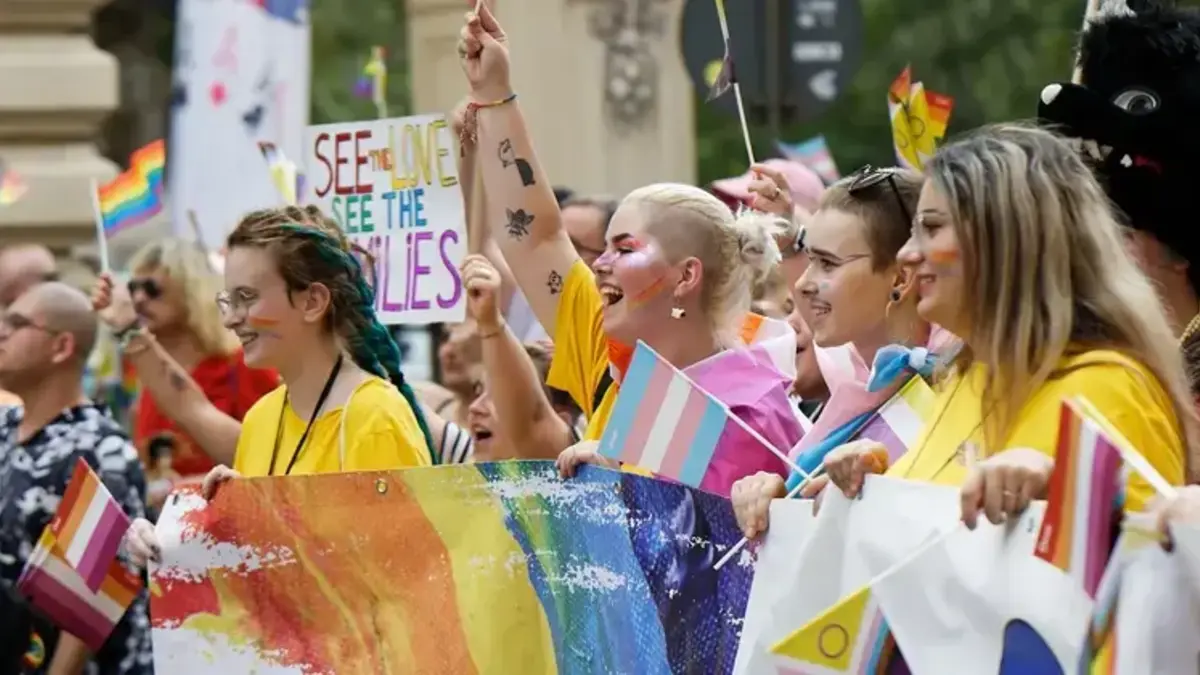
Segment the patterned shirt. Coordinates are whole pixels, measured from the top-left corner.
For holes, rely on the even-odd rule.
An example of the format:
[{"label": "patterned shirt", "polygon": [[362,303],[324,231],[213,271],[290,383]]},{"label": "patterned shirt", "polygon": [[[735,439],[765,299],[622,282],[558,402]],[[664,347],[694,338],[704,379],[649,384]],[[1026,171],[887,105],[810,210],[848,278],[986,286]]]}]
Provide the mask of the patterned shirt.
[{"label": "patterned shirt", "polygon": [[[18,441],[23,410],[18,407],[0,407],[0,583],[10,588],[14,587],[42,532],[52,518],[64,494],[78,457],[89,463],[130,518],[145,517],[145,478],[136,450],[125,433],[103,407],[89,403],[68,408],[25,442]],[[131,606],[104,646],[84,671],[87,675],[151,675],[153,671],[146,591]],[[48,651],[44,663],[28,672],[44,673],[54,655]]]}]

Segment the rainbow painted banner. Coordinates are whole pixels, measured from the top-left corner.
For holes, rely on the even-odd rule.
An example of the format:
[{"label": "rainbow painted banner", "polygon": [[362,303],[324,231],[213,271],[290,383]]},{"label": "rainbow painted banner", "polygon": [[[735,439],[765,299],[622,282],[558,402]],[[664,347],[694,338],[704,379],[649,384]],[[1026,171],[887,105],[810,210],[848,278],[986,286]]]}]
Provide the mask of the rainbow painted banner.
[{"label": "rainbow painted banner", "polygon": [[193,491],[170,498],[157,527],[163,547],[162,564],[151,570],[151,610],[156,670],[177,675],[218,672],[297,673],[580,673],[731,673],[753,572],[751,567],[734,564],[713,571],[712,564],[740,537],[728,500],[681,485],[588,466],[574,479],[562,481],[549,461],[435,467],[405,471],[234,480],[208,504]]}]

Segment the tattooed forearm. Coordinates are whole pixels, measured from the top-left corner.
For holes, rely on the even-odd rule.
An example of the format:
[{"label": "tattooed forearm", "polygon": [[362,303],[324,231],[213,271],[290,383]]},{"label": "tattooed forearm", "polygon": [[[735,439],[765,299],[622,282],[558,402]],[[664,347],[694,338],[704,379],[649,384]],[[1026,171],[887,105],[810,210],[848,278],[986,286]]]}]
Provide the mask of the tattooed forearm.
[{"label": "tattooed forearm", "polygon": [[528,161],[517,156],[510,139],[506,138],[499,143],[497,153],[503,167],[507,168],[515,166],[520,176],[523,186],[530,186],[535,185],[535,181],[532,168]]},{"label": "tattooed forearm", "polygon": [[519,241],[529,234],[530,226],[534,219],[534,215],[527,212],[523,209],[518,209],[515,211],[511,209],[506,209],[507,219],[506,229],[509,236]]},{"label": "tattooed forearm", "polygon": [[552,270],[549,274],[547,281],[547,287],[551,295],[557,295],[561,293],[563,285],[563,277],[557,272]]}]

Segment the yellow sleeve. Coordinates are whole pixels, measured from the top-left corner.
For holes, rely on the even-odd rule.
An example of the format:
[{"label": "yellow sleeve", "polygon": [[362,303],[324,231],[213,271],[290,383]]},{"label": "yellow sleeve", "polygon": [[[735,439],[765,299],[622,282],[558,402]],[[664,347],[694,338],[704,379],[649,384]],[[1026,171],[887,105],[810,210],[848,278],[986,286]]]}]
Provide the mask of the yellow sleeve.
[{"label": "yellow sleeve", "polygon": [[429,449],[409,403],[400,393],[389,385],[381,383],[370,383],[352,399],[346,431],[346,450],[345,471],[369,471],[430,466],[432,462]]},{"label": "yellow sleeve", "polygon": [[[1153,375],[1138,364],[1122,365],[1111,361],[1079,367],[1046,384],[1025,408],[1006,446],[1034,448],[1051,456],[1056,454],[1057,430],[1062,400],[1079,396],[1086,398],[1094,407],[1172,485],[1181,485],[1185,482],[1184,447],[1171,400]],[[1125,499],[1126,511],[1142,511],[1156,493],[1148,483],[1135,473],[1130,478]]]},{"label": "yellow sleeve", "polygon": [[595,284],[592,272],[582,260],[577,260],[567,273],[558,307],[554,337],[554,353],[547,381],[549,386],[567,392],[589,418],[593,416],[593,401],[596,391],[608,366],[607,344],[602,327],[602,299]]}]

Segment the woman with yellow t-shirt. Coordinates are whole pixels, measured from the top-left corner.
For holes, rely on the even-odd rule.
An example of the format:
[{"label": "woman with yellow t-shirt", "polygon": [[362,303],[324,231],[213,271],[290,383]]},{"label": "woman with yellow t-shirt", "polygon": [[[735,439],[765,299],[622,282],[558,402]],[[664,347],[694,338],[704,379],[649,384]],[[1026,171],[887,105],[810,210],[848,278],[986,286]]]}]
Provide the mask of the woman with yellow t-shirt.
[{"label": "woman with yellow t-shirt", "polygon": [[[240,338],[247,365],[277,370],[284,384],[259,400],[244,416],[232,469],[218,465],[204,479],[203,494],[210,498],[218,483],[239,476],[256,477],[396,469],[431,465],[431,440],[416,399],[400,371],[399,350],[373,312],[373,296],[359,264],[341,231],[315,208],[290,208],[249,213],[229,237],[224,290],[217,298],[226,325]],[[152,525],[141,519],[133,524],[127,539],[132,557],[143,560],[158,553]]]},{"label": "woman with yellow t-shirt", "polygon": [[[1030,500],[1042,497],[1053,462],[1062,400],[1083,397],[1174,486],[1189,479],[1189,450],[1197,447],[1195,414],[1176,340],[1155,290],[1124,251],[1121,230],[1099,185],[1074,149],[1048,131],[1017,126],[990,127],[942,148],[928,166],[911,238],[899,258],[914,268],[921,296],[917,309],[926,320],[940,324],[962,338],[965,344],[940,387],[932,418],[911,450],[888,470],[886,475],[963,487],[963,518],[971,526],[981,512],[996,523],[1023,510]],[[871,467],[870,446],[860,443],[841,447],[827,464],[829,479],[849,495],[856,494]],[[1125,506],[1130,511],[1142,511],[1155,493],[1147,482],[1134,474],[1127,487]]]}]

